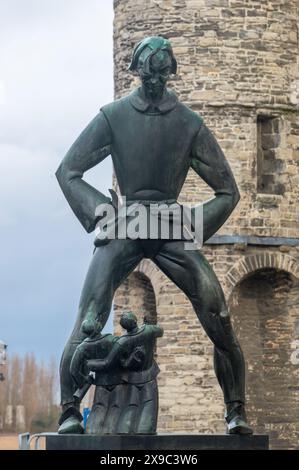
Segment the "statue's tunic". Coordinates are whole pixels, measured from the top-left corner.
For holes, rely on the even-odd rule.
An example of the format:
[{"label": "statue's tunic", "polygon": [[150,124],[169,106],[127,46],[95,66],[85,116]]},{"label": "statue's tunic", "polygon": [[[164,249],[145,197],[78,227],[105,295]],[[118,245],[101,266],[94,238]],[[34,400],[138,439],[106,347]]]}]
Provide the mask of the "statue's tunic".
[{"label": "statue's tunic", "polygon": [[216,140],[199,115],[179,101],[172,91],[166,89],[163,100],[154,108],[143,98],[140,87],[128,95],[102,107],[100,111],[78,138],[70,149],[57,172],[58,180],[69,203],[77,217],[88,232],[93,231],[97,223],[96,208],[102,203],[110,203],[112,201],[82,179],[83,173],[111,154],[115,172],[121,195],[126,196],[127,202],[140,202],[146,205],[150,202],[165,202],[170,204],[176,201],[191,166],[214,191],[216,197],[208,210],[206,219],[207,233],[214,232],[230,212],[237,191],[234,179],[228,164]]},{"label": "statue's tunic", "polygon": [[[82,343],[78,345],[73,355],[70,367],[70,371],[74,381],[78,387],[82,387],[86,381],[89,373],[89,370],[86,365],[87,359],[100,358],[105,359],[115,344],[118,338],[110,334],[100,334],[94,338],[87,337]],[[101,375],[102,383],[104,385],[113,385],[121,382],[120,370],[115,369],[113,374],[104,371]]]},{"label": "statue's tunic", "polygon": [[191,152],[192,144],[202,124],[202,119],[188,107],[178,101],[174,93],[169,91],[157,110],[150,110],[148,103],[144,102],[140,96],[140,89],[137,89],[127,96],[101,108],[109,125],[111,133],[111,154],[121,194],[126,195],[128,200],[139,200],[153,199],[154,193],[154,200],[177,200],[191,163]]}]

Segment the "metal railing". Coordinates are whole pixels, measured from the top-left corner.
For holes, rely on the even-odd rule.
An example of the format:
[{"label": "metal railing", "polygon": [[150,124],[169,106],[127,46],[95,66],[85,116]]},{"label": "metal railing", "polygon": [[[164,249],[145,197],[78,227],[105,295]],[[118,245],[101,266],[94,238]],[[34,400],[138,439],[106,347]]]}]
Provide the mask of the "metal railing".
[{"label": "metal railing", "polygon": [[[19,445],[19,450],[43,450],[40,447],[40,439],[49,436],[53,435],[58,433],[51,432],[53,433],[45,432],[41,433],[37,433],[32,435],[31,436],[29,432],[25,433],[22,433],[18,435]],[[32,449],[31,445],[33,444],[33,449]]]}]

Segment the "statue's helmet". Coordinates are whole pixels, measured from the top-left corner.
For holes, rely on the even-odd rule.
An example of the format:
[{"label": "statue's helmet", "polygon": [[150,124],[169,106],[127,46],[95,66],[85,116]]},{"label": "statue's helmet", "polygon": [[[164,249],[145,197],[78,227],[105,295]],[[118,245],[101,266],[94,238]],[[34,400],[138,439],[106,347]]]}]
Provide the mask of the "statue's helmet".
[{"label": "statue's helmet", "polygon": [[137,325],[137,318],[135,314],[133,312],[129,311],[127,312],[123,312],[120,319],[120,324],[125,330],[129,331],[134,329]]},{"label": "statue's helmet", "polygon": [[150,57],[156,54],[160,51],[165,51],[169,54],[171,61],[171,73],[176,74],[177,68],[177,62],[174,56],[170,41],[162,36],[155,36],[151,37],[147,37],[138,43],[135,47],[133,53],[131,62],[128,69],[131,71],[136,71],[138,68],[138,61],[142,52],[146,49],[148,49],[148,56]]}]

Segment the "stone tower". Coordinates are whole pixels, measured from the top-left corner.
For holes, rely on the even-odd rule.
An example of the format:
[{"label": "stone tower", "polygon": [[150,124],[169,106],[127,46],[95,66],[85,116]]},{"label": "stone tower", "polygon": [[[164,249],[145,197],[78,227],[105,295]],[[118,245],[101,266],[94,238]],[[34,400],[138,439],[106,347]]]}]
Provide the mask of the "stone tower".
[{"label": "stone tower", "polygon": [[[115,15],[114,32],[115,98],[123,96],[136,86],[137,80],[127,69],[134,45],[145,36],[160,34],[170,39],[178,62],[178,74],[170,83],[184,103],[200,114],[216,136],[233,170],[241,195],[241,201],[225,225],[203,248],[203,252],[213,267],[222,285],[229,304],[236,332],[245,354],[247,365],[247,404],[249,421],[257,432],[270,434],[272,449],[297,447],[299,434],[299,267],[298,263],[299,253],[299,141],[298,0],[114,0]],[[212,363],[212,346],[202,330],[188,300],[150,261],[144,260],[117,292],[115,298],[115,325],[120,310],[130,308],[142,315],[146,315],[163,326],[166,335],[158,342],[157,357],[160,368],[160,406],[159,431],[212,433],[224,431],[222,395],[215,378]],[[211,191],[191,170],[179,200],[187,202],[200,202],[212,196]]]}]

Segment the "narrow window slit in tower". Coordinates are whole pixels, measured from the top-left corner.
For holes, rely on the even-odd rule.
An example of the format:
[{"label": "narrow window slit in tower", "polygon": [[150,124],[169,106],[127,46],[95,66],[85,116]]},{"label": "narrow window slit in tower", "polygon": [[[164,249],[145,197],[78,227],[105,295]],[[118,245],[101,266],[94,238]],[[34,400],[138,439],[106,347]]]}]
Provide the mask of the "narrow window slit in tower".
[{"label": "narrow window slit in tower", "polygon": [[257,118],[257,191],[261,193],[282,195],[285,191],[285,187],[282,181],[282,176],[284,165],[284,161],[277,157],[280,143],[280,123],[279,118],[270,116],[258,115]]}]

